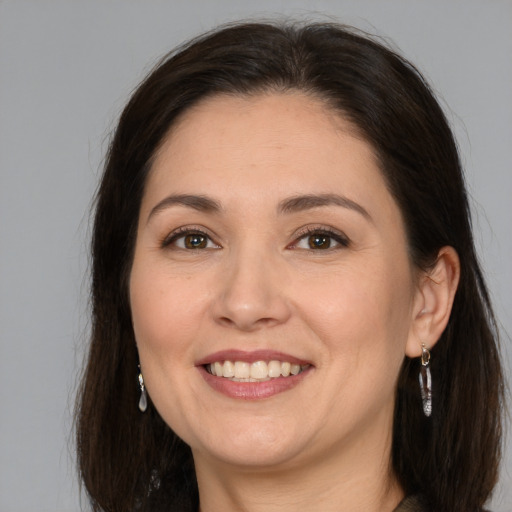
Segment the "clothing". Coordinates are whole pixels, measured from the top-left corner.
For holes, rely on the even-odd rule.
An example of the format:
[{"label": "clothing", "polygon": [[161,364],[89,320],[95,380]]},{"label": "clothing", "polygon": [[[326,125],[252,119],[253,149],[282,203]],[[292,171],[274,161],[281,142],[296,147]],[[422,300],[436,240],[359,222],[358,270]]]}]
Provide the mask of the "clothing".
[{"label": "clothing", "polygon": [[417,496],[409,496],[404,499],[394,510],[393,512],[428,512],[428,511]]}]

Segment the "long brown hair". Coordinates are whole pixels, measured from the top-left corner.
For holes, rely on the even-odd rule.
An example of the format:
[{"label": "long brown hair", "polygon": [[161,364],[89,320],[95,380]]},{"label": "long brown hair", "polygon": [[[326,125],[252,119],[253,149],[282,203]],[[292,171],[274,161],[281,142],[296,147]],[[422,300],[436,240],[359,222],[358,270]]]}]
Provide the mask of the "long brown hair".
[{"label": "long brown hair", "polygon": [[461,264],[461,277],[449,324],[431,353],[435,403],[431,418],[423,416],[417,380],[419,361],[405,359],[397,388],[392,455],[393,468],[406,494],[420,493],[433,511],[476,511],[484,505],[496,483],[500,451],[503,380],[497,345],[497,333],[486,285],[475,253],[468,202],[456,143],[442,110],[424,79],[410,63],[372,38],[352,29],[332,24],[247,24],[230,25],[194,40],[165,57],[136,90],[122,114],[111,144],[96,199],[92,251],[92,331],[89,357],[77,403],[77,445],[80,474],[94,511],[171,510],[193,511],[198,507],[198,494],[191,451],[163,421],[150,402],[147,413],[138,412],[137,353],[131,319],[127,285],[132,261],[139,210],[145,182],[155,152],[179,114],[204,97],[222,93],[246,95],[266,91],[298,90],[319,97],[353,124],[373,147],[390,190],[400,208],[405,221],[411,260],[421,269],[433,264],[440,248],[449,244],[457,250]]}]

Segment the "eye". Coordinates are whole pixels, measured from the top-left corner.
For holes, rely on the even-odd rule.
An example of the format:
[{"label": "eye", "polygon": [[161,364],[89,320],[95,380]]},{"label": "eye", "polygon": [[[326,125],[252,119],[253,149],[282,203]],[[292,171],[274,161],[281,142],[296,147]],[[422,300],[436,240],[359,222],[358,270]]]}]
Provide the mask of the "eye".
[{"label": "eye", "polygon": [[176,240],[175,244],[183,248],[190,249],[205,249],[208,245],[208,238],[200,233],[191,233],[193,234],[188,234],[181,237]]},{"label": "eye", "polygon": [[184,230],[178,230],[165,239],[162,245],[165,247],[173,246],[175,248],[187,250],[217,249],[221,247],[213,242],[209,235],[199,230],[186,229]]},{"label": "eye", "polygon": [[312,229],[314,230],[307,230],[307,232],[298,238],[296,242],[293,244],[293,248],[319,251],[333,249],[339,247],[346,247],[349,245],[349,241],[345,236],[340,233],[328,230]]}]

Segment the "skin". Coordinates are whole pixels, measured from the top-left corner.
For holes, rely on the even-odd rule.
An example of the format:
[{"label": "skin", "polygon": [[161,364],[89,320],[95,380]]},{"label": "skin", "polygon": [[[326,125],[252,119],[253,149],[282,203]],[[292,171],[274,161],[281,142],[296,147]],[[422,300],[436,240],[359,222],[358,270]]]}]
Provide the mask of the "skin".
[{"label": "skin", "polygon": [[[155,406],[168,425],[191,446],[196,467],[202,511],[255,510],[392,511],[404,495],[390,467],[391,435],[396,382],[404,357],[419,357],[422,342],[431,348],[446,325],[458,278],[458,260],[452,248],[442,249],[438,264],[429,275],[417,270],[410,261],[402,216],[384,181],[371,148],[346,121],[330,113],[320,101],[296,92],[245,97],[215,96],[189,109],[173,128],[155,157],[142,201],[130,286],[132,317],[146,388]],[[214,352],[231,349],[280,351],[310,363],[312,367],[295,387],[266,398],[248,401],[227,396],[208,386],[196,363]],[[298,196],[336,194],[345,202],[282,210],[283,202]],[[165,198],[182,194],[207,197],[217,204],[217,211],[189,200],[176,203]],[[199,232],[204,248],[188,249],[183,229],[190,235]],[[321,248],[311,244],[314,234],[321,236]]]}]

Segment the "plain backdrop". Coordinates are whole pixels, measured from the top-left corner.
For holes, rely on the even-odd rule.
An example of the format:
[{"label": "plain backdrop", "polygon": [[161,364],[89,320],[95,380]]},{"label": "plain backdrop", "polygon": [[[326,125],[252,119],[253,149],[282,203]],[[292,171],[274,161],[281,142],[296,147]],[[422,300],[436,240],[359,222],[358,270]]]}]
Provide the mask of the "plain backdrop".
[{"label": "plain backdrop", "polygon": [[[473,200],[477,244],[504,332],[511,333],[512,279],[511,263],[512,245],[510,200],[512,196],[511,148],[512,144],[512,2],[501,0],[342,0],[306,1],[294,0],[184,1],[86,0],[80,1],[0,0],[0,512],[43,512],[80,511],[80,503],[74,467],[72,424],[73,400],[87,337],[87,321],[89,208],[109,134],[131,90],[161,55],[183,40],[228,20],[285,16],[326,19],[327,15],[388,38],[426,74],[440,97],[457,136],[467,172],[467,181]],[[507,446],[500,485],[490,506],[496,512],[512,511],[512,452]],[[510,339],[502,335],[507,369],[510,376]]]}]

